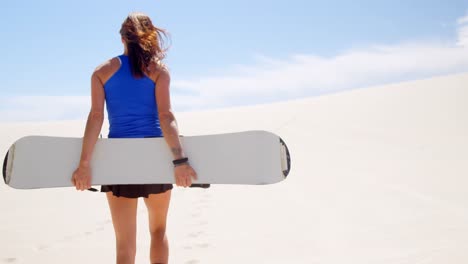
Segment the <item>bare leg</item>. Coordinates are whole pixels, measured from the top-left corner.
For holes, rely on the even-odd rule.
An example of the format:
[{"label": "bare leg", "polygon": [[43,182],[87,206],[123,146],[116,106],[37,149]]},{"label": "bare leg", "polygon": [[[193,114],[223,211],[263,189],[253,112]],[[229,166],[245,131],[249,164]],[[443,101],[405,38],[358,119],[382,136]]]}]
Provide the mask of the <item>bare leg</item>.
[{"label": "bare leg", "polygon": [[137,207],[138,199],[134,198],[116,197],[111,192],[106,193],[111,212],[116,241],[116,264],[135,264],[136,248],[136,228],[137,226],[136,221]]},{"label": "bare leg", "polygon": [[151,237],[150,258],[151,264],[167,264],[169,256],[169,249],[168,240],[166,234],[166,223],[170,200],[171,194],[171,190],[158,194],[150,194],[148,198],[144,198],[145,203],[148,209],[149,222],[149,226]]}]

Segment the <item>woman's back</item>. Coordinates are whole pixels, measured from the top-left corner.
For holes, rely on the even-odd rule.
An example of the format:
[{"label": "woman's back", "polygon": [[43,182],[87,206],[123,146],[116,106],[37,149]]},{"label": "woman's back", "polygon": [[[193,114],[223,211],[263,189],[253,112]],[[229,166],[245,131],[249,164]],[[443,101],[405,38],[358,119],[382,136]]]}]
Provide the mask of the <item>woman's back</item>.
[{"label": "woman's back", "polygon": [[155,84],[153,80],[146,76],[137,78],[132,75],[129,57],[125,55],[118,56],[120,63],[120,67],[110,78],[104,85],[105,97],[109,123],[109,138],[132,138],[156,136],[162,136],[158,115],[155,91]]},{"label": "woman's back", "polygon": [[[131,13],[123,22],[120,32],[125,54],[107,61],[96,68],[91,77],[91,108],[86,125],[82,146],[82,151],[78,167],[73,173],[72,180],[77,190],[83,190],[91,188],[91,161],[94,148],[104,120],[104,108],[106,102],[110,127],[109,138],[163,136],[172,154],[174,169],[174,176],[178,186],[189,187],[196,178],[196,173],[189,163],[181,144],[176,120],[171,108],[169,92],[170,76],[163,62],[166,50],[163,39],[166,35],[165,31],[154,26],[147,15],[140,13]],[[148,220],[151,237],[150,258],[151,263],[168,263],[168,241],[165,233],[167,216],[171,194],[172,184],[124,184],[122,185],[101,185],[101,191],[106,193],[111,214],[115,233],[117,263],[135,263],[136,247],[136,219],[138,198],[143,196],[148,212]]]}]

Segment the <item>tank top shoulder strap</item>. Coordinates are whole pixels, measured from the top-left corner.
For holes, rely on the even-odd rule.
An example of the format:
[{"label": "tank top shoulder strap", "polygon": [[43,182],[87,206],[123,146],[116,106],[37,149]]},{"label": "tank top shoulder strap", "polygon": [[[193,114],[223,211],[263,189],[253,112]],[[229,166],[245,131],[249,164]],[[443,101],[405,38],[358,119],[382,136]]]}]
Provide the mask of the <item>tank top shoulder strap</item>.
[{"label": "tank top shoulder strap", "polygon": [[117,56],[118,60],[119,59],[121,66],[128,65],[129,61],[128,63],[128,56],[122,54],[122,55]]}]

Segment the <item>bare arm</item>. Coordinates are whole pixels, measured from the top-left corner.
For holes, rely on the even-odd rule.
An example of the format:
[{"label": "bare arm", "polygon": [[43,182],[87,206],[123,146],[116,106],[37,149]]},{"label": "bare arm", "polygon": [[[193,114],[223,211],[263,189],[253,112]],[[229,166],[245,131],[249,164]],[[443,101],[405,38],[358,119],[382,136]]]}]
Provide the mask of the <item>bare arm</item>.
[{"label": "bare arm", "polygon": [[157,79],[156,86],[157,86],[156,93],[160,124],[165,140],[171,151],[174,159],[179,159],[185,157],[185,154],[182,147],[179,137],[179,132],[176,118],[171,108],[169,87],[170,85],[170,77],[168,72],[162,71]]},{"label": "bare arm", "polygon": [[[174,159],[178,159],[186,157],[181,144],[177,123],[174,113],[171,109],[169,88],[170,84],[170,78],[169,74],[166,70],[162,70],[156,80],[156,97],[158,108],[160,123],[164,138],[172,153]],[[174,169],[174,177],[178,186],[187,187],[191,185],[193,180],[197,179],[197,175],[194,169],[187,163],[180,166],[176,166]]]},{"label": "bare arm", "polygon": [[96,72],[94,72],[91,78],[91,110],[89,111],[88,120],[86,123],[86,127],[83,139],[83,146],[81,152],[80,165],[89,166],[89,162],[91,161],[91,157],[92,153],[102,127],[102,123],[104,122],[104,89],[102,84]]},{"label": "bare arm", "polygon": [[98,136],[101,130],[104,118],[104,102],[105,98],[103,85],[96,70],[91,77],[91,109],[87,121],[83,139],[81,155],[79,165],[72,177],[72,181],[77,190],[83,190],[91,188],[90,162],[92,157],[93,150],[98,138]]}]

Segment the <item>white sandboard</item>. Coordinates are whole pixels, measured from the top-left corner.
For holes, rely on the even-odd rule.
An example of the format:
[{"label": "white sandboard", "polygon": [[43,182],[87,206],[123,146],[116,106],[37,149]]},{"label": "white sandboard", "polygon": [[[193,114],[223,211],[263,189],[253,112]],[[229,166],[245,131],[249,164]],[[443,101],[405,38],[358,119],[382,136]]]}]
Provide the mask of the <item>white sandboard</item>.
[{"label": "white sandboard", "polygon": [[[277,183],[285,179],[290,169],[290,161],[289,152],[283,141],[275,134],[264,131],[248,131],[236,133],[181,137],[181,141],[185,152],[198,175],[198,180],[193,183],[214,184],[245,184],[252,185]],[[91,163],[92,185],[127,184],[175,183],[173,172],[172,157],[164,138],[114,138],[110,139],[99,139],[95,147]],[[16,141],[10,148],[5,158],[3,166],[3,176],[6,184],[14,188],[23,189],[62,187],[72,186],[71,177],[79,162],[83,138],[50,137],[46,136],[27,136]]]}]

